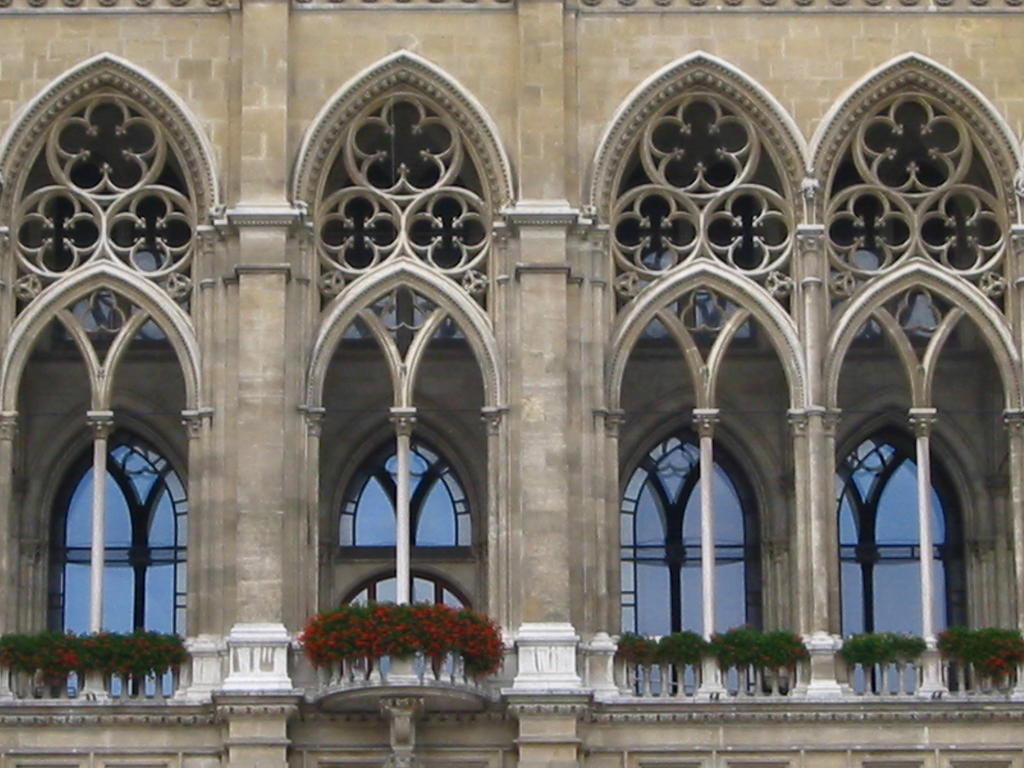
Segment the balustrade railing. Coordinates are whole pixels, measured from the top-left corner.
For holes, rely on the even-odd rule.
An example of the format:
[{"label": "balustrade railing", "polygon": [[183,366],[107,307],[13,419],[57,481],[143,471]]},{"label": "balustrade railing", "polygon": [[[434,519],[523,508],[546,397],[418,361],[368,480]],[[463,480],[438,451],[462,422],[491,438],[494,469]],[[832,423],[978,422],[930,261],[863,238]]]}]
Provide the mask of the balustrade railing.
[{"label": "balustrade railing", "polygon": [[185,678],[178,670],[171,670],[161,675],[150,675],[138,677],[92,672],[86,673],[72,672],[58,679],[46,676],[40,671],[30,673],[22,670],[0,667],[0,700],[30,700],[140,702],[145,701],[162,702],[174,697],[183,686]]}]

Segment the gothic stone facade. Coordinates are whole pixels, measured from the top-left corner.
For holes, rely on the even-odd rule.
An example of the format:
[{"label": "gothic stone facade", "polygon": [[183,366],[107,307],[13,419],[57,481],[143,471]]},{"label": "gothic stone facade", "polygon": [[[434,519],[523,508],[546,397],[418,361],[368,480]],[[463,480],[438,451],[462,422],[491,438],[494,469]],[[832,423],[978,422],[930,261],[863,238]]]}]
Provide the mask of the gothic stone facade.
[{"label": "gothic stone facade", "polygon": [[[968,690],[930,668],[913,695],[871,695],[833,655],[840,633],[903,619],[930,639],[947,623],[1024,628],[1024,224],[1021,220],[1024,10],[1009,0],[0,0],[0,631],[143,625],[167,595],[164,619],[187,636],[193,658],[173,696],[47,698],[5,685],[0,704],[0,767],[171,766],[451,766],[1021,767],[1024,690]],[[357,595],[383,595],[396,557],[427,587],[494,616],[506,634],[509,654],[500,677],[466,700],[397,687],[363,707],[340,704],[293,645],[307,617]],[[677,696],[613,672],[614,637],[624,628],[714,630],[729,618],[801,633],[811,653],[799,680],[699,696],[687,683]],[[399,546],[360,527],[354,487],[404,443],[406,461],[442,456],[454,515],[441,546]],[[117,473],[130,486],[129,453],[173,469],[178,494],[159,548],[142,513],[135,587],[92,563],[88,528],[105,505],[107,526],[126,511],[104,496],[76,501],[84,471]],[[904,540],[863,533],[884,501],[836,497],[867,455],[912,472],[893,500]],[[660,455],[691,462],[664,473],[664,486],[687,480],[681,536],[646,540],[634,478],[661,476]],[[694,491],[696,465],[719,466],[731,494]],[[731,543],[715,539],[713,511],[738,529]],[[899,578],[864,575],[888,556]],[[711,549],[743,576],[716,571]],[[397,487],[397,504],[430,505]]]}]

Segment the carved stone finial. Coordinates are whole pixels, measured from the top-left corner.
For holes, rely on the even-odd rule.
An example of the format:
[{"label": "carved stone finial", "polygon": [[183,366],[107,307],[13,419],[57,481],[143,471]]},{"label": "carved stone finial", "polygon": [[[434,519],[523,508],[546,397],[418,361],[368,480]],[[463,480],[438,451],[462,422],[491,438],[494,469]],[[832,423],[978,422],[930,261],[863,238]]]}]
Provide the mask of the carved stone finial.
[{"label": "carved stone finial", "polygon": [[485,422],[488,435],[495,435],[499,434],[502,421],[507,409],[503,407],[486,407],[481,409],[481,419]]},{"label": "carved stone finial", "polygon": [[714,432],[714,427],[719,421],[719,410],[716,408],[694,408],[692,415],[693,423],[700,437],[712,437]]},{"label": "carved stone finial", "polygon": [[390,410],[391,415],[390,420],[395,426],[396,434],[400,436],[410,436],[414,428],[416,421],[416,409],[413,407],[404,408],[400,407],[392,407]]},{"label": "carved stone finial", "polygon": [[114,425],[113,412],[109,410],[89,410],[86,415],[86,421],[91,430],[93,431],[94,439],[105,439],[109,437]]},{"label": "carved stone finial", "polygon": [[212,407],[193,410],[183,410],[181,413],[182,418],[181,422],[186,428],[189,439],[197,439],[201,436],[204,421],[208,422],[212,419],[213,411]]},{"label": "carved stone finial", "polygon": [[910,408],[908,419],[916,437],[926,437],[930,435],[936,419],[936,408]]}]

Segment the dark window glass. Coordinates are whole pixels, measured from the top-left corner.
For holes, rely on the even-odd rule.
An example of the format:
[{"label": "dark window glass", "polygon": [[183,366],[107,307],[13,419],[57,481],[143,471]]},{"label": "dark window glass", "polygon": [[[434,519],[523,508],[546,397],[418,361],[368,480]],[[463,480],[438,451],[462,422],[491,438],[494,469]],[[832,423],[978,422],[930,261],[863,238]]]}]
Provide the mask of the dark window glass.
[{"label": "dark window glass", "polygon": [[[471,543],[471,524],[469,504],[464,488],[451,465],[440,453],[426,443],[413,439],[410,466],[410,526],[413,545],[427,547],[468,547]],[[391,440],[374,453],[363,463],[350,483],[342,505],[339,543],[343,546],[395,546],[395,503],[397,488],[397,459],[395,442]]]},{"label": "dark window glass", "polygon": [[[103,630],[125,632],[143,628],[157,631],[183,633],[185,628],[187,501],[184,483],[166,458],[139,437],[122,431],[111,436],[107,459]],[[51,564],[50,625],[52,629],[80,633],[89,631],[90,576],[93,476],[91,449],[80,458],[66,479],[55,510]]]},{"label": "dark window glass", "polygon": [[[918,524],[916,473],[912,439],[896,430],[884,430],[865,440],[838,465],[837,491],[843,634],[878,631],[888,631],[921,634],[920,543]],[[962,535],[956,497],[942,468],[933,461],[931,490],[934,570],[936,630],[966,621]]]},{"label": "dark window glass", "polygon": [[[622,629],[647,634],[665,634],[672,631],[702,630],[699,452],[695,436],[688,432],[671,436],[651,449],[630,476],[622,498],[620,520],[622,603]],[[760,574],[756,513],[752,495],[735,463],[716,446],[715,483],[716,631],[746,624],[760,624]]]}]

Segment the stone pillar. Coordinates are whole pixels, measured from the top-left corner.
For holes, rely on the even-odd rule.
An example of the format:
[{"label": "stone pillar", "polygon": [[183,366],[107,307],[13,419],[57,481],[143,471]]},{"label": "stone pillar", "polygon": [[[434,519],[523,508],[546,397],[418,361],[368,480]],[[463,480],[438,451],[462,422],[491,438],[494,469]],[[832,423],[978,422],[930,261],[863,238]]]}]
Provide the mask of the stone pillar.
[{"label": "stone pillar", "polygon": [[87,422],[93,433],[93,473],[92,484],[90,576],[90,632],[97,633],[102,630],[105,559],[105,521],[108,439],[113,427],[113,413],[107,410],[87,412]]},{"label": "stone pillar", "polygon": [[297,711],[298,698],[290,695],[268,694],[249,696],[220,694],[214,697],[218,718],[227,724],[225,741],[226,753],[224,762],[225,768],[288,768],[288,748],[291,742],[288,736],[287,722]]},{"label": "stone pillar", "polygon": [[578,731],[578,721],[588,710],[588,698],[580,696],[549,696],[542,700],[527,698],[509,697],[509,711],[519,720],[519,733],[516,743],[518,751],[518,768],[575,768],[581,764],[580,753],[581,740]]},{"label": "stone pillar", "polygon": [[1003,415],[1007,431],[1009,459],[1009,514],[1011,522],[1014,570],[1013,591],[1015,626],[1024,632],[1024,411],[1008,411]]},{"label": "stone pillar", "polygon": [[391,408],[391,420],[395,427],[396,439],[396,514],[395,518],[396,546],[396,603],[401,605],[410,603],[411,583],[410,551],[411,547],[410,514],[410,506],[411,438],[416,418],[414,408]]},{"label": "stone pillar", "polygon": [[0,634],[16,630],[16,610],[18,590],[18,576],[16,572],[17,555],[16,540],[17,542],[16,523],[12,500],[12,492],[14,461],[14,446],[17,436],[17,412],[0,412],[0,539],[0,588],[4,597],[0,612]]}]

